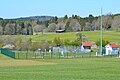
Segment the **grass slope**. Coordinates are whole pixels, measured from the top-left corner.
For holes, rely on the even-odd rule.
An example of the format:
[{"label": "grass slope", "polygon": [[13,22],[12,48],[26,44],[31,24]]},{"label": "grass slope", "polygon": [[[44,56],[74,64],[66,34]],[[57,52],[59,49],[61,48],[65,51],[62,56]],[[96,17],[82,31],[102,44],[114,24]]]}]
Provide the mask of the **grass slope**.
[{"label": "grass slope", "polygon": [[[37,41],[44,40],[52,40],[56,37],[59,37],[64,40],[65,39],[73,40],[77,38],[76,37],[77,32],[72,32],[68,33],[59,33],[61,34],[52,33],[48,34],[50,33],[44,33],[43,35],[41,34],[32,36],[33,39]],[[120,32],[110,31],[103,31],[103,39],[106,40],[110,41],[111,42],[119,42],[120,38],[119,35],[120,37]],[[88,37],[89,41],[97,41],[100,37],[100,32],[98,31],[84,31],[86,32],[81,32],[82,34]]]},{"label": "grass slope", "polygon": [[[45,33],[42,35],[43,34],[35,35],[26,35],[28,36],[24,35],[18,35],[20,36],[16,35],[17,36],[13,35],[9,36],[15,38],[20,38],[25,39],[32,38],[33,41],[37,41],[37,42],[49,40],[53,41],[55,37],[59,37],[64,40],[64,39],[75,40],[76,38],[76,36],[77,32],[70,32],[66,33]],[[120,32],[110,31],[103,31],[103,39],[106,40],[110,41],[111,42],[118,42],[116,43],[120,42],[120,40],[119,42],[120,38],[119,35],[120,37]],[[100,32],[98,31],[84,31],[86,32],[81,32],[82,34],[87,36],[90,42],[91,41],[97,41],[100,37]],[[0,36],[4,38],[5,37],[9,37],[7,36],[3,35],[5,36]]]}]

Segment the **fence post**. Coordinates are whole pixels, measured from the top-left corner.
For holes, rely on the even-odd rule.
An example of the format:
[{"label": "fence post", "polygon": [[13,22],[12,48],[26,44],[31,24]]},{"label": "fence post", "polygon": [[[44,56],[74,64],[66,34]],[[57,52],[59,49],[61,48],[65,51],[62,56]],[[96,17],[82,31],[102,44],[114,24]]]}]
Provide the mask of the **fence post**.
[{"label": "fence post", "polygon": [[35,57],[36,60],[36,53],[34,49],[33,48],[33,53]]},{"label": "fence post", "polygon": [[60,60],[60,55],[61,53],[59,51],[59,58]]},{"label": "fence post", "polygon": [[0,54],[1,52],[1,47],[0,49]]},{"label": "fence post", "polygon": [[18,58],[19,60],[19,55],[20,51],[18,53]]},{"label": "fence post", "polygon": [[81,57],[83,58],[83,54],[85,53],[81,53]]},{"label": "fence post", "polygon": [[14,59],[16,59],[15,52],[14,53]]},{"label": "fence post", "polygon": [[67,60],[68,58],[68,51],[67,53]]},{"label": "fence post", "polygon": [[52,52],[50,52],[50,57],[52,60]]},{"label": "fence post", "polygon": [[111,57],[112,59],[112,54]]},{"label": "fence post", "polygon": [[43,60],[44,58],[44,51],[43,53]]},{"label": "fence post", "polygon": [[90,56],[89,56],[91,59],[91,53],[90,51]]},{"label": "fence post", "polygon": [[76,53],[74,53],[74,58],[76,58]]},{"label": "fence post", "polygon": [[45,48],[45,57],[47,54],[47,50]]},{"label": "fence post", "polygon": [[28,59],[28,50],[27,48],[26,59]]},{"label": "fence post", "polygon": [[51,60],[52,59],[52,55],[53,51],[52,52],[50,48],[49,51]]}]

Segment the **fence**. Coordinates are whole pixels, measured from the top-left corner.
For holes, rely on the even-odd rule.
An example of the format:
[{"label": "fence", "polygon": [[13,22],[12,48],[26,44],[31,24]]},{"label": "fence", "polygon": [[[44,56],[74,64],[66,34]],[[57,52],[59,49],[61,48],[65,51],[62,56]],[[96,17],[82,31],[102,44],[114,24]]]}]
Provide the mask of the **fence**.
[{"label": "fence", "polygon": [[63,54],[63,52],[59,52],[55,53],[52,51],[51,52],[47,51],[46,52],[40,51],[39,52],[33,51],[14,51],[16,56],[14,57],[17,59],[65,59],[80,58],[94,58],[99,57],[97,58],[102,57],[117,57],[117,55],[108,55],[104,56],[103,54],[103,56],[99,56],[99,55],[98,53],[97,57],[95,52],[83,53],[68,53],[68,52]]},{"label": "fence", "polygon": [[[90,52],[85,52],[81,51],[80,47],[75,47],[71,46],[73,47],[53,47],[52,51],[50,48],[50,50],[46,50],[46,49],[43,51],[39,50],[41,49],[33,50],[27,50],[23,49],[22,51],[22,49],[18,50],[12,50],[12,51],[5,49],[0,48],[2,54],[3,54],[9,57],[17,59],[63,59],[78,58],[89,58],[100,57],[102,56],[99,56],[99,52],[96,56],[96,51]],[[108,56],[104,55],[102,57],[112,57],[116,56],[115,57],[118,55],[107,55]]]},{"label": "fence", "polygon": [[1,47],[0,49],[0,54],[1,52]]},{"label": "fence", "polygon": [[74,46],[70,47],[53,47],[53,49],[47,50],[45,48],[44,52],[43,49],[41,52],[41,49],[33,50],[23,50],[25,49],[21,50],[23,49],[18,50],[14,50],[14,51],[16,54],[16,59],[62,59],[77,58],[92,57],[96,57],[95,54],[95,52],[85,52],[81,51],[80,47],[74,47],[76,46],[72,47]]},{"label": "fence", "polygon": [[14,58],[15,58],[15,53],[7,49],[5,49],[1,48],[1,54],[3,54],[9,57]]},{"label": "fence", "polygon": [[16,59],[63,59],[67,58],[65,59],[72,58],[78,58],[83,57],[81,58],[86,57],[92,57],[93,56],[92,53],[69,53],[57,52],[55,53],[51,51],[52,52],[46,51],[48,52],[39,51],[41,52],[31,51],[14,51],[16,54]]},{"label": "fence", "polygon": [[[63,47],[53,47],[52,49],[46,50],[47,49],[43,50],[39,49],[35,50],[22,49],[18,50],[13,50],[13,51],[15,54],[15,58],[18,59],[62,59],[77,58],[86,58],[95,57],[99,57],[99,52],[96,56],[96,52],[100,51],[99,50],[90,52],[90,50],[86,50],[86,51],[81,50],[81,47],[71,46],[67,46]],[[103,57],[109,57],[118,56],[116,55],[112,55],[104,56],[103,54]]]}]

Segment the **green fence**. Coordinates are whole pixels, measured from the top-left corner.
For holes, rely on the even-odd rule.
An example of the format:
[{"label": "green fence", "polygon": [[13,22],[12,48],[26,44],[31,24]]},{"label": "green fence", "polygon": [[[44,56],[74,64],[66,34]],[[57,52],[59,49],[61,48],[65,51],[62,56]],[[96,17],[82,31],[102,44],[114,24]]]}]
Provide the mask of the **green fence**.
[{"label": "green fence", "polygon": [[15,53],[7,49],[5,49],[1,48],[0,51],[1,49],[1,54],[3,54],[9,57],[14,58],[15,58]]},{"label": "green fence", "polygon": [[[60,52],[55,52],[57,53],[46,51],[45,52],[41,51],[37,52],[33,50],[15,50],[11,51],[14,52],[14,58],[12,55],[13,58],[18,59],[65,59],[80,58],[94,58],[103,57],[98,55],[97,57],[96,54],[95,52],[83,53],[71,53],[73,52],[69,53],[65,53],[63,54]],[[105,57],[115,57],[112,55],[110,56],[102,56]]]},{"label": "green fence", "polygon": [[90,58],[95,57],[96,57],[95,54],[95,52],[85,53],[66,53],[62,54],[61,52],[55,52],[57,53],[45,51],[45,52],[42,51],[38,52],[30,50],[26,51],[24,50],[16,51],[18,50],[13,50],[13,52],[15,52],[16,59],[64,59],[77,58],[87,58],[92,57]]},{"label": "green fence", "polygon": [[1,47],[0,49],[0,54],[1,52]]}]

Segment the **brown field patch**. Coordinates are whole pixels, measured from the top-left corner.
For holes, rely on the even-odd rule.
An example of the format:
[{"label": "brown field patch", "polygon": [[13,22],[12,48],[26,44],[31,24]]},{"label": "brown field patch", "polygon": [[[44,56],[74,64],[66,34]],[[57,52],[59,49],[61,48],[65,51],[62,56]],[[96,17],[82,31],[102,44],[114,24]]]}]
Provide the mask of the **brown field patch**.
[{"label": "brown field patch", "polygon": [[42,65],[51,65],[56,64],[58,63],[48,62],[42,62],[29,60],[0,60],[0,66],[29,66]]}]

